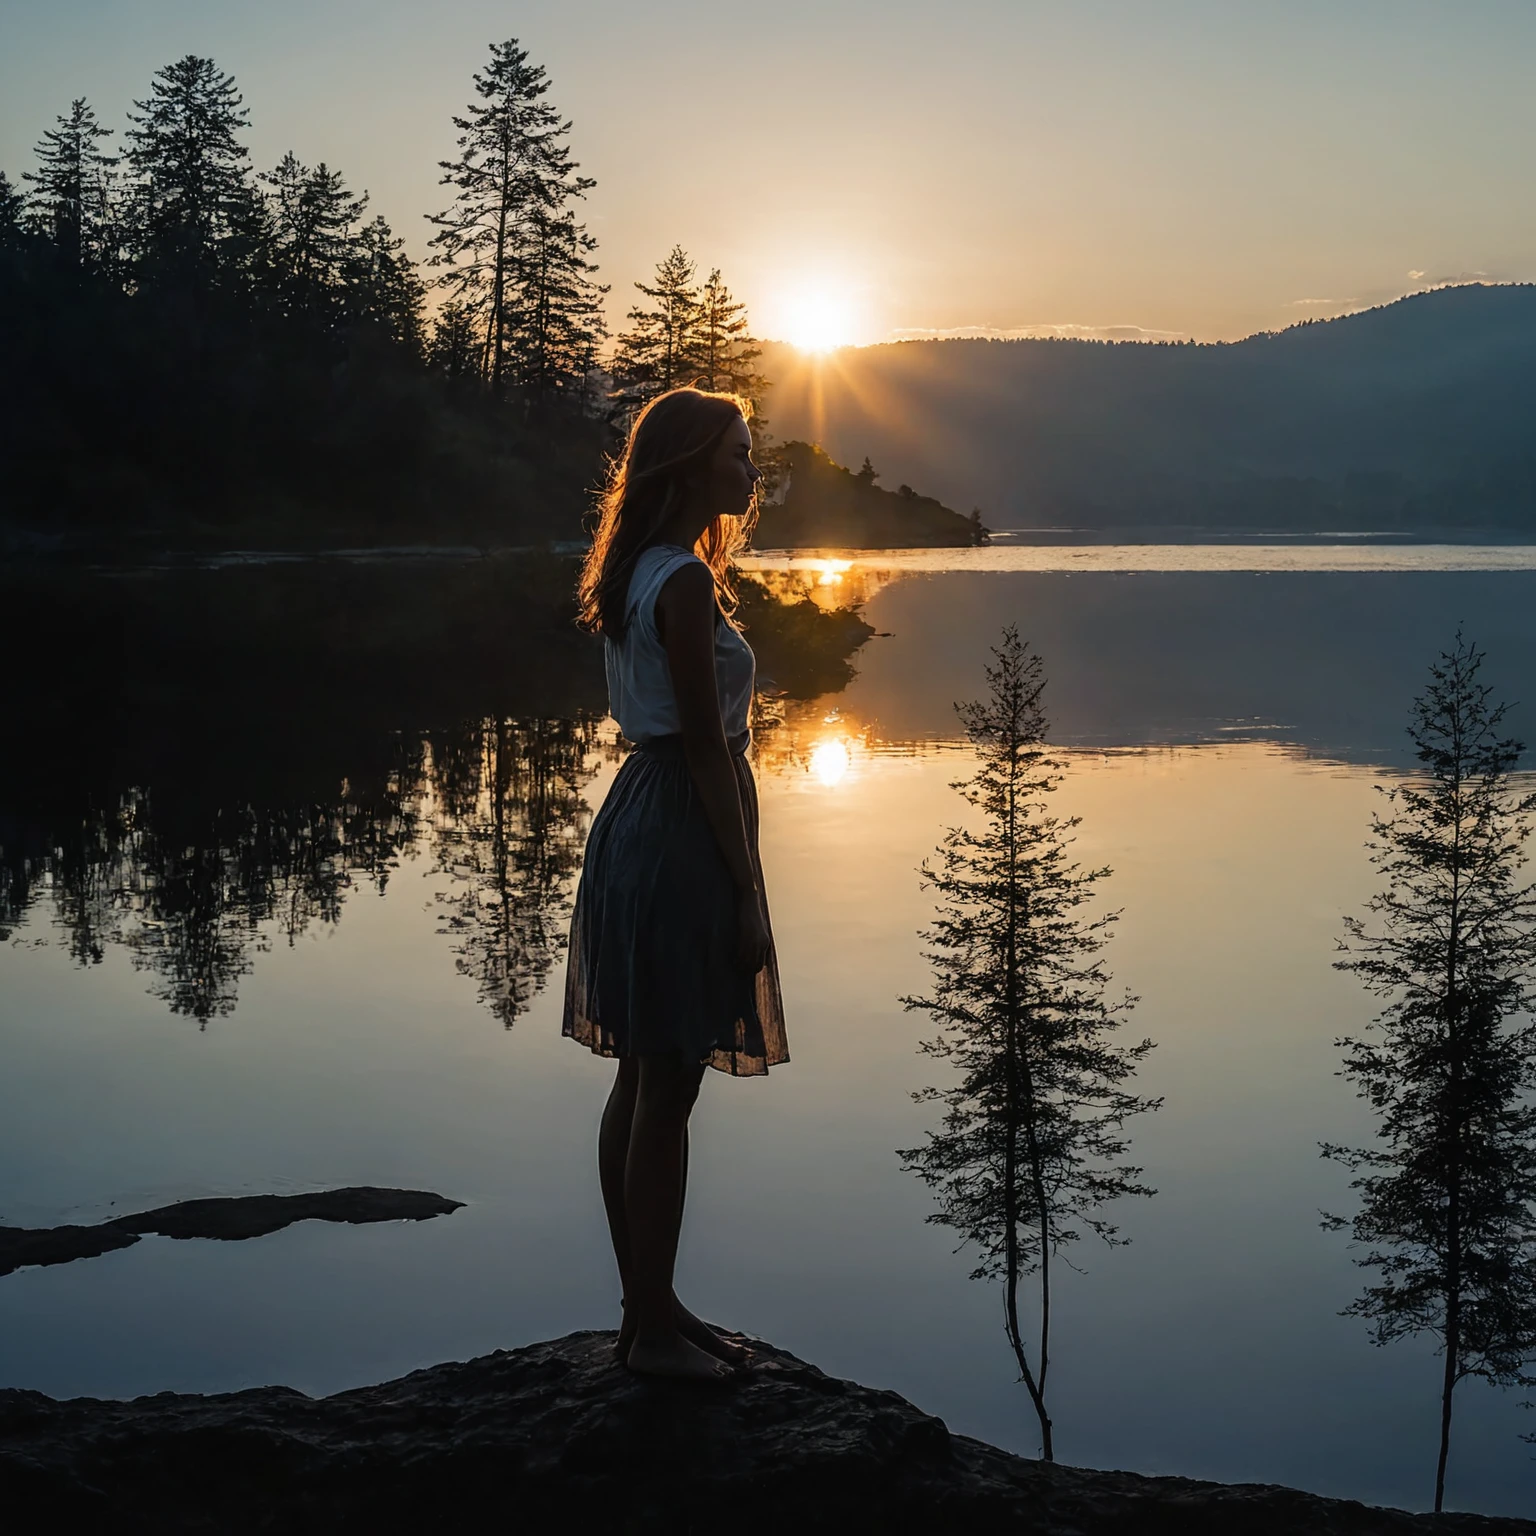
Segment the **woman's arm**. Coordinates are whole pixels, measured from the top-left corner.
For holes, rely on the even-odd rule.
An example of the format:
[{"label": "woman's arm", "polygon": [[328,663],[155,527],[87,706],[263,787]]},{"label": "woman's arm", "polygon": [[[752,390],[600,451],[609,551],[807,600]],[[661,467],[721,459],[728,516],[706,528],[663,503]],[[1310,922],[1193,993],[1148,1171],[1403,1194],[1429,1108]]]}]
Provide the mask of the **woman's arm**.
[{"label": "woman's arm", "polygon": [[714,632],[717,616],[713,579],[707,567],[691,561],[666,580],[656,600],[657,623],[669,663],[688,768],[735,884],[738,898],[738,959],[753,973],[761,969],[767,958],[767,927],[735,771],[722,720],[714,663]]}]

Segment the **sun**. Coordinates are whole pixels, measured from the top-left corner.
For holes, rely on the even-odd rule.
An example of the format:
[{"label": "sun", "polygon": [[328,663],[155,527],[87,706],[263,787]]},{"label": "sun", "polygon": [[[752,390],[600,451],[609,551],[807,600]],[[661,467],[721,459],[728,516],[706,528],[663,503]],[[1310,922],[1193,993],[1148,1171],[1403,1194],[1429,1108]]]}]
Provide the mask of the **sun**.
[{"label": "sun", "polygon": [[829,352],[851,343],[853,330],[852,307],[847,300],[829,289],[808,288],[787,296],[784,306],[786,339],[802,351],[817,353]]}]

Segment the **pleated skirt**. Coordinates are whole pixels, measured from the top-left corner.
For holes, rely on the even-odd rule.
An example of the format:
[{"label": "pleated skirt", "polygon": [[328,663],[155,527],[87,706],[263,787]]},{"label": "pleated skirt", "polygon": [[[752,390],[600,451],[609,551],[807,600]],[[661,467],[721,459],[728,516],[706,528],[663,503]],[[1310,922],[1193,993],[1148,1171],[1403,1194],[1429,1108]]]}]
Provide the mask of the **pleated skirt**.
[{"label": "pleated skirt", "polygon": [[[772,943],[765,968],[752,976],[736,963],[737,899],[731,875],[688,769],[679,737],[636,746],[622,766],[591,827],[574,907],[569,945],[563,1033],[606,1057],[674,1053],[736,1076],[760,1075],[788,1060],[779,977]],[[744,754],[747,738],[732,755],[747,823],[748,839],[761,887],[756,786]]]}]

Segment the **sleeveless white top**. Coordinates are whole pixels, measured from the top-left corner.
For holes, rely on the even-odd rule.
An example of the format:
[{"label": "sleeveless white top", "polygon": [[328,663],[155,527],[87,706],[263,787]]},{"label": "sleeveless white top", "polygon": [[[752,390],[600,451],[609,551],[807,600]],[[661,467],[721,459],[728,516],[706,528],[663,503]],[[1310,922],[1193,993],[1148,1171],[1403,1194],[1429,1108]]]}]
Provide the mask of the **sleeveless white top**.
[{"label": "sleeveless white top", "polygon": [[[625,737],[637,745],[682,732],[667,656],[656,625],[655,604],[661,588],[672,574],[691,561],[703,564],[694,553],[675,545],[657,544],[642,551],[635,564],[626,598],[626,623],[622,639],[605,636],[605,662],[610,708]],[[721,617],[715,624],[714,662],[718,694],[725,734],[730,740],[747,733],[755,680],[755,656],[741,634]]]}]

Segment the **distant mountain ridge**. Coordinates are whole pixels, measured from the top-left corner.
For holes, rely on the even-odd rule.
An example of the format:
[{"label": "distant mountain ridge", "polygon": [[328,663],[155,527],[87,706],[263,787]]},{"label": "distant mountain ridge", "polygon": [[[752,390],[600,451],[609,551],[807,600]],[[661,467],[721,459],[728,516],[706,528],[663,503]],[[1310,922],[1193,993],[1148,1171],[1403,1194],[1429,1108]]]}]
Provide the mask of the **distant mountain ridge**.
[{"label": "distant mountain ridge", "polygon": [[1340,529],[1466,526],[1536,530],[1536,285],[1463,285],[1426,292],[1368,311],[1221,344],[1112,343],[1057,339],[915,341],[839,351],[817,365],[784,346],[765,349],[764,368],[774,384],[766,409],[776,435],[815,441],[844,463],[872,457],[891,479],[922,485],[952,505],[978,505],[990,527],[1172,525]]}]

